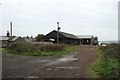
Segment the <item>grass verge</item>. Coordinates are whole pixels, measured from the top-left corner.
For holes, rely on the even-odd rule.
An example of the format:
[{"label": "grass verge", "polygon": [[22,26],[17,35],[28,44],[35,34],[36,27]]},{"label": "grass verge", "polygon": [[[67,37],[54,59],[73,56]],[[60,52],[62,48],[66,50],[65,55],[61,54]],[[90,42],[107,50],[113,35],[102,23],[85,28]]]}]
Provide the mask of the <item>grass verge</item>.
[{"label": "grass verge", "polygon": [[6,52],[8,51],[4,48],[0,48],[0,52]]},{"label": "grass verge", "polygon": [[104,78],[118,78],[118,71],[119,73],[118,69],[119,67],[117,66],[119,66],[118,62],[119,64],[118,59],[118,45],[116,44],[117,45],[113,44],[111,44],[106,47],[100,47],[95,49],[99,54],[99,58],[97,62],[96,63],[91,65],[91,72],[92,76],[90,77],[94,77],[97,78],[95,77]]},{"label": "grass verge", "polygon": [[99,57],[95,63],[91,64],[91,65],[88,71],[89,71],[90,77],[93,78],[99,78],[100,77],[94,69],[96,68],[96,65],[100,63],[101,59],[101,54],[100,56],[101,50],[97,47],[94,49],[99,56]]}]

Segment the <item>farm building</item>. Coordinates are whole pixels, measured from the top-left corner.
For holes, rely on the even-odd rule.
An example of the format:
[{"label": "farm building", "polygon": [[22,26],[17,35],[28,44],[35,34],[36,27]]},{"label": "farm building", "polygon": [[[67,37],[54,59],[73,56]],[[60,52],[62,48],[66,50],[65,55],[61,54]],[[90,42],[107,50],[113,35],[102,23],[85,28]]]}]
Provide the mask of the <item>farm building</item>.
[{"label": "farm building", "polygon": [[80,41],[82,45],[97,45],[98,43],[98,37],[94,37],[93,35],[75,35],[80,38],[81,41]]},{"label": "farm building", "polygon": [[[63,32],[59,31],[58,34],[59,34],[59,38],[58,42],[60,43],[69,44],[80,44],[80,38],[76,37],[75,35]],[[54,30],[52,31],[46,35],[44,37],[45,41],[50,41],[54,43],[57,43],[57,32],[58,31]]]},{"label": "farm building", "polygon": [[0,36],[0,47],[5,47],[8,43],[8,41],[9,37],[5,36]]},{"label": "farm building", "polygon": [[9,38],[8,42],[11,42],[11,40],[14,44],[19,43],[26,43],[25,39],[21,38],[23,37],[18,36],[14,36],[11,38]]},{"label": "farm building", "polygon": [[11,42],[15,44],[18,43],[26,43],[26,42],[22,37],[18,36],[9,37],[7,36],[0,36],[0,47],[5,47],[11,43]]},{"label": "farm building", "polygon": [[[98,37],[94,37],[93,35],[75,35],[63,32],[59,31],[58,34],[59,32],[59,43],[71,44],[84,45],[97,45],[98,43]],[[58,31],[55,30],[51,31],[51,32],[44,36],[44,40],[50,42],[57,43],[57,32]]]}]

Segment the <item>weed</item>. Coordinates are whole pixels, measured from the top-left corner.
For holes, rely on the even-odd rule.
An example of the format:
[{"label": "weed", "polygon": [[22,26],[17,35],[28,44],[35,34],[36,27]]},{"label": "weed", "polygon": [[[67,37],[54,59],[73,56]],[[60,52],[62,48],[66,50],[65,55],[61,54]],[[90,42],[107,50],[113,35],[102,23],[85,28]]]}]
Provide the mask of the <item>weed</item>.
[{"label": "weed", "polygon": [[14,44],[11,46],[7,48],[7,51],[13,54],[21,55],[34,56],[47,56],[58,55],[62,55],[67,53],[71,53],[69,52],[73,51],[74,47],[73,49],[73,46],[68,45],[64,44],[51,44],[47,45],[35,44],[29,44],[25,43],[27,44]]},{"label": "weed", "polygon": [[118,62],[119,64],[118,57],[119,53],[118,50],[120,47],[120,45],[118,44],[109,44],[108,46],[104,47],[100,47],[96,49],[100,56],[99,60],[94,64],[92,65],[92,69],[96,75],[97,75],[102,78],[117,78],[118,76],[118,71],[119,73],[118,69],[119,67],[117,66],[119,66]]}]

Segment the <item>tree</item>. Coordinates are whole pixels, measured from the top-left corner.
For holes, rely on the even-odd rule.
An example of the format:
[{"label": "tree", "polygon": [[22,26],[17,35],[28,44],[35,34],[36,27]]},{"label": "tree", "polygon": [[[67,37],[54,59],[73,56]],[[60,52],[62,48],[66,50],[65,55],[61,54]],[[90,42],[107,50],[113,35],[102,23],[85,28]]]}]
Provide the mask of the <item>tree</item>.
[{"label": "tree", "polygon": [[38,34],[36,38],[36,41],[42,41],[44,37],[44,34]]}]

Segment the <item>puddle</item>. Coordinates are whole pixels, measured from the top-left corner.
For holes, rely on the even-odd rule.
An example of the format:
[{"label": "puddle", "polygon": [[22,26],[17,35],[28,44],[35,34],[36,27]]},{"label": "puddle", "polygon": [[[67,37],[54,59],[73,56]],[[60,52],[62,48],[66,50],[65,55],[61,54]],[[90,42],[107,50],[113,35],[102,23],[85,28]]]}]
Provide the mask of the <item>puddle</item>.
[{"label": "puddle", "polygon": [[55,70],[68,69],[80,69],[80,67],[75,67],[69,66],[67,67],[57,67],[53,68],[53,69],[49,67],[45,69],[48,70]]},{"label": "puddle", "polygon": [[62,63],[70,61],[74,61],[79,60],[73,56],[75,55],[72,55],[68,54],[70,55],[65,55],[61,58],[57,59],[52,58],[54,59],[48,59],[40,60],[40,59],[35,61],[31,61],[31,62],[40,63],[42,65],[51,65],[55,64]]},{"label": "puddle", "polygon": [[55,61],[48,59],[44,59],[46,60],[42,60],[30,61],[33,62],[42,64],[46,64],[54,62]]},{"label": "puddle", "polygon": [[46,59],[44,60],[39,60],[35,62],[46,62],[47,63],[52,62],[52,60]]},{"label": "puddle", "polygon": [[79,69],[81,67],[56,67],[56,69]]},{"label": "puddle", "polygon": [[49,63],[45,65],[51,65],[55,64],[62,63],[70,61],[75,61],[79,59],[75,58],[74,59],[74,55],[71,55],[67,56],[69,55],[65,56],[67,55],[63,56],[63,58],[56,59],[51,61],[50,63]]},{"label": "puddle", "polygon": [[52,70],[52,68],[48,67],[47,66],[46,70]]},{"label": "puddle", "polygon": [[26,78],[38,78],[40,77],[34,76],[29,76]]},{"label": "puddle", "polygon": [[65,56],[62,58],[58,59],[58,61],[72,61],[79,60],[73,56],[75,55],[68,55],[70,56]]}]

